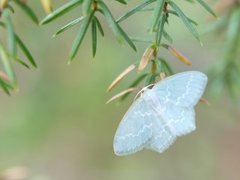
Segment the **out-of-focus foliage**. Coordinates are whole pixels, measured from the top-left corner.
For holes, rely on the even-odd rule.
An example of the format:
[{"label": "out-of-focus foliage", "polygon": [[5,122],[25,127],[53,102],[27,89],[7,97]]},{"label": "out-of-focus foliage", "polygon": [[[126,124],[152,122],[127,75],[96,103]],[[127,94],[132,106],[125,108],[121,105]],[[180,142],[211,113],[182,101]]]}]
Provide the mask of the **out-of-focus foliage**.
[{"label": "out-of-focus foliage", "polygon": [[208,26],[208,31],[209,31],[216,36],[222,45],[221,48],[222,54],[222,58],[217,61],[217,64],[214,64],[212,69],[210,69],[209,74],[212,80],[211,85],[212,94],[215,96],[219,96],[225,89],[231,97],[236,100],[236,97],[240,97],[240,0],[221,0],[216,6],[216,10],[219,15],[219,19]]},{"label": "out-of-focus foliage", "polygon": [[[12,20],[12,14],[14,13],[14,9],[13,6],[16,5],[20,6],[21,9],[31,18],[33,22],[38,23],[38,20],[35,14],[31,8],[24,1],[14,0],[10,1],[6,0],[1,0],[0,3],[0,32],[6,36],[6,38],[2,37],[1,36],[0,43],[0,57],[3,67],[3,71],[1,68],[0,73],[0,86],[4,91],[5,93],[10,94],[10,90],[18,88],[17,87],[17,82],[13,62],[16,62],[28,68],[30,68],[29,64],[34,67],[36,68],[37,66],[35,61],[33,57],[27,47],[21,39],[17,34]],[[18,49],[20,49],[25,55],[27,62],[27,63],[23,60],[20,59],[18,55]],[[5,41],[7,41],[7,47],[5,47]]]}]

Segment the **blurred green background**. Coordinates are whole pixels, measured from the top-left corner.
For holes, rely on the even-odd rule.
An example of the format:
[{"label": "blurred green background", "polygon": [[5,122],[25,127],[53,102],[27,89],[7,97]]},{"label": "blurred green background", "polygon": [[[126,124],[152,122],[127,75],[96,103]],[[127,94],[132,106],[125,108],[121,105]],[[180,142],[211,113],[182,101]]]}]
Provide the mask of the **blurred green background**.
[{"label": "blurred green background", "polygon": [[[50,38],[53,33],[66,22],[78,15],[79,9],[48,25],[37,27],[24,15],[20,9],[16,8],[14,25],[19,34],[29,47],[36,59],[39,67],[37,70],[29,70],[19,65],[14,66],[17,72],[20,91],[13,94],[9,97],[1,92],[0,97],[0,171],[15,167],[26,167],[28,171],[28,179],[37,180],[146,180],[240,180],[240,108],[239,104],[233,104],[225,95],[219,100],[215,100],[206,94],[205,96],[211,103],[210,107],[201,103],[196,106],[197,130],[189,135],[180,138],[163,154],[147,151],[143,151],[127,157],[118,157],[114,155],[112,145],[113,137],[119,122],[131,103],[134,96],[122,103],[115,102],[111,104],[105,105],[106,101],[113,95],[127,87],[131,81],[137,74],[133,73],[126,79],[111,94],[106,94],[106,89],[113,79],[125,68],[132,63],[139,60],[147,44],[138,44],[138,53],[133,52],[127,45],[119,45],[109,29],[105,27],[106,38],[99,38],[97,54],[95,59],[91,59],[91,39],[85,39],[76,58],[71,65],[67,65],[68,56],[71,45],[77,31],[76,27],[54,39]],[[203,37],[204,46],[202,48],[178,20],[170,18],[169,31],[173,35],[175,47],[185,54],[193,63],[192,67],[187,67],[165,51],[161,52],[163,57],[167,57],[175,72],[190,70],[200,70],[206,72],[220,57],[219,42],[215,42],[214,37],[208,36]],[[130,34],[139,35],[145,34],[147,24],[142,23],[148,21],[150,13],[136,15],[121,24]],[[181,3],[184,10],[198,21],[200,25],[199,29],[204,28],[207,16],[204,10],[198,6]],[[44,12],[40,9],[40,1],[31,1],[31,6],[38,11],[39,17],[44,17]],[[128,8],[120,9],[117,3],[112,3],[116,17]],[[55,1],[56,7],[66,1]]]}]

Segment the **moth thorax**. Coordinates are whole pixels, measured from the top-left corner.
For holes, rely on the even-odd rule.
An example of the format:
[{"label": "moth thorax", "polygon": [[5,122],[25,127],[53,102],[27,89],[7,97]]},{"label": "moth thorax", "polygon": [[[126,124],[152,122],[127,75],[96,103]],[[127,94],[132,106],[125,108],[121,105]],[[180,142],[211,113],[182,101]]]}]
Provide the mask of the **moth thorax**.
[{"label": "moth thorax", "polygon": [[153,106],[153,108],[157,108],[157,107],[159,104],[159,98],[157,98],[157,96],[155,92],[151,90],[146,90],[144,93],[143,97],[145,102],[151,106]]}]

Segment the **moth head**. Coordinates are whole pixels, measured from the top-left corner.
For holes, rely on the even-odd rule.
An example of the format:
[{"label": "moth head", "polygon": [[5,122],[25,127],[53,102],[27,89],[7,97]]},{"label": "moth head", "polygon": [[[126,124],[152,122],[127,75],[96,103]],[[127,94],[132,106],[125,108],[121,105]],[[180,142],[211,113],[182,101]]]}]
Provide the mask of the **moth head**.
[{"label": "moth head", "polygon": [[146,86],[141,89],[137,94],[134,99],[134,101],[138,98],[143,96],[143,94],[145,94],[156,84],[150,84]]}]

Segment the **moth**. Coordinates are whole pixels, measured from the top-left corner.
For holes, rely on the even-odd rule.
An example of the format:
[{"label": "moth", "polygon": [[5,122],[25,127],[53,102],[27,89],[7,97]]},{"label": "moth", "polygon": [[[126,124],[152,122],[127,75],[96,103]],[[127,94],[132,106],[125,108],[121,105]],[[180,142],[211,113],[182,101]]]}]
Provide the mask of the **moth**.
[{"label": "moth", "polygon": [[142,95],[136,100],[134,102],[124,116],[119,125],[115,134],[113,146],[115,154],[121,156],[132,154],[143,149],[149,149],[161,153],[165,151],[175,141],[177,137],[188,134],[196,129],[195,120],[195,114],[194,107],[199,101],[205,89],[208,79],[206,75],[197,71],[189,71],[185,72],[182,72],[166,78],[155,84],[152,89],[146,89]]}]

